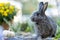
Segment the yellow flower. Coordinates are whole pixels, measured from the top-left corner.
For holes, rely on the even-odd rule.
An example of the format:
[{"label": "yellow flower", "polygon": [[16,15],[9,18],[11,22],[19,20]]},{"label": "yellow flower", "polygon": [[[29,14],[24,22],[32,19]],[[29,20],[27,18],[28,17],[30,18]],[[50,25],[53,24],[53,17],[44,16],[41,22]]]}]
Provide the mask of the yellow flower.
[{"label": "yellow flower", "polygon": [[4,10],[0,10],[0,14],[1,12],[3,15]]},{"label": "yellow flower", "polygon": [[0,7],[4,6],[4,3],[0,3]]},{"label": "yellow flower", "polygon": [[5,6],[5,9],[8,9],[8,6]]},{"label": "yellow flower", "polygon": [[6,8],[2,7],[0,8],[3,10]]},{"label": "yellow flower", "polygon": [[13,13],[10,9],[9,13],[12,14]]},{"label": "yellow flower", "polygon": [[4,10],[3,16],[8,16],[7,12],[5,11]]},{"label": "yellow flower", "polygon": [[12,10],[14,10],[14,6],[12,6],[8,7]]},{"label": "yellow flower", "polygon": [[8,14],[10,10],[8,9],[6,9],[6,11]]}]

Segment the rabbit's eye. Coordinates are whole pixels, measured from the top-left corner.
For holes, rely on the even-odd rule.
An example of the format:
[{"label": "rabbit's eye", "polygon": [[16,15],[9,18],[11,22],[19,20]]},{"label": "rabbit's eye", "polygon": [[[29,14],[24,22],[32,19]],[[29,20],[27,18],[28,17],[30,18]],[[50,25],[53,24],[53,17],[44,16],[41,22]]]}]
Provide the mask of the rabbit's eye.
[{"label": "rabbit's eye", "polygon": [[37,16],[39,16],[39,13],[37,13]]}]

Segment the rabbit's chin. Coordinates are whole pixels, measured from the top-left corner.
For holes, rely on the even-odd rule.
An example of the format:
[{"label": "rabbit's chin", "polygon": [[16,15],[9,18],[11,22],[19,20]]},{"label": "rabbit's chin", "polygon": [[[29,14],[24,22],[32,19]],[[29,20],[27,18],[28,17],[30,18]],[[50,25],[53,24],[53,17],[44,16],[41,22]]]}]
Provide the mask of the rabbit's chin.
[{"label": "rabbit's chin", "polygon": [[43,20],[32,20],[32,22],[38,23],[42,21]]},{"label": "rabbit's chin", "polygon": [[37,23],[40,21],[37,20],[33,20],[35,21],[31,21]]}]

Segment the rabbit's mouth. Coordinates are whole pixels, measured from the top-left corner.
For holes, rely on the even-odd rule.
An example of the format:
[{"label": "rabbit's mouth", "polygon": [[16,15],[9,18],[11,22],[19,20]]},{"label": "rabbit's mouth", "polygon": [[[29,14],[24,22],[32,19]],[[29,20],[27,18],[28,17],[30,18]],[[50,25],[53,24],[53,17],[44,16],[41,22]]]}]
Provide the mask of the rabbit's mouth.
[{"label": "rabbit's mouth", "polygon": [[30,19],[34,22],[37,20],[34,18]]}]

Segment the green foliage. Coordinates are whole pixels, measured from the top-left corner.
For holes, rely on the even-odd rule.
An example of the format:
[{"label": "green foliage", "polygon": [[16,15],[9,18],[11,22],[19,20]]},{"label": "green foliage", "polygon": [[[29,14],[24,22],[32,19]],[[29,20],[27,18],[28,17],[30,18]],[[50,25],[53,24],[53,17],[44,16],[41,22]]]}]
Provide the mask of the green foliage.
[{"label": "green foliage", "polygon": [[53,8],[54,6],[50,4],[49,3],[48,8]]},{"label": "green foliage", "polygon": [[59,20],[58,18],[57,23],[59,26],[60,28],[60,18]]},{"label": "green foliage", "polygon": [[26,22],[21,24],[21,31],[27,32],[31,32],[34,33],[34,29],[33,24],[30,20],[29,18]]},{"label": "green foliage", "polygon": [[54,19],[56,19],[56,22],[58,26],[57,31],[58,31],[55,38],[56,39],[60,38],[60,18],[59,17]]},{"label": "green foliage", "polygon": [[25,31],[27,29],[28,25],[27,21],[26,23],[21,23],[21,31]]},{"label": "green foliage", "polygon": [[14,33],[20,32],[20,25],[21,27],[20,23],[17,23],[17,26],[16,24],[12,24],[4,18],[4,20],[9,26],[9,30],[16,32]]},{"label": "green foliage", "polygon": [[25,24],[24,22],[22,23],[12,24],[8,21],[5,19],[4,18],[5,22],[9,25],[9,28],[10,30],[16,32],[14,33],[26,32],[30,32],[34,33],[34,32],[33,23],[32,25],[31,21],[27,21]]}]

